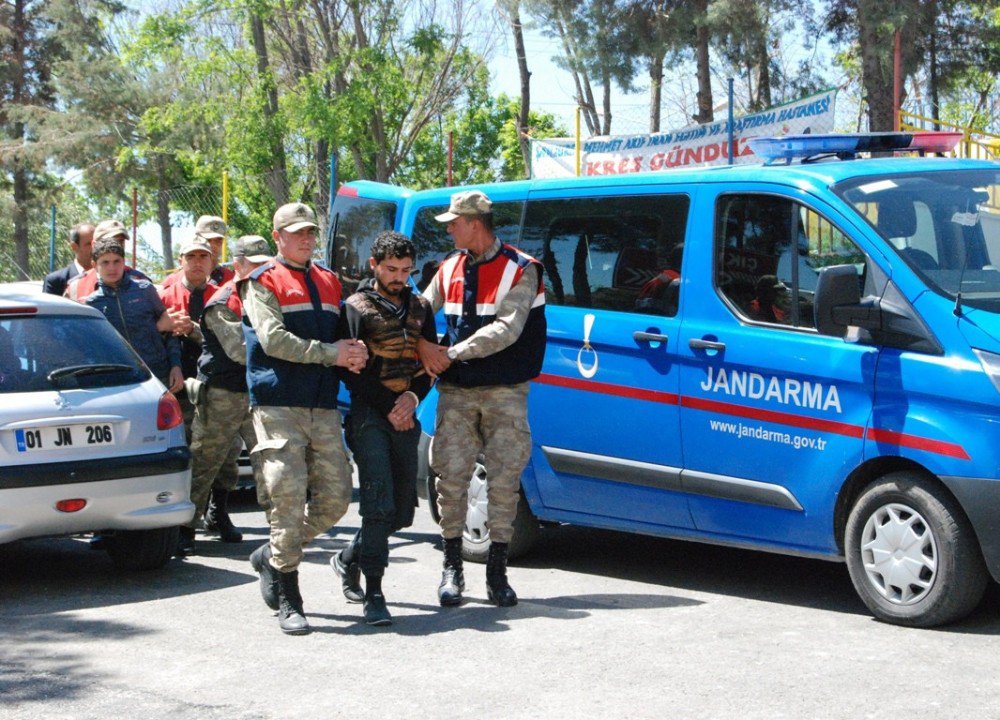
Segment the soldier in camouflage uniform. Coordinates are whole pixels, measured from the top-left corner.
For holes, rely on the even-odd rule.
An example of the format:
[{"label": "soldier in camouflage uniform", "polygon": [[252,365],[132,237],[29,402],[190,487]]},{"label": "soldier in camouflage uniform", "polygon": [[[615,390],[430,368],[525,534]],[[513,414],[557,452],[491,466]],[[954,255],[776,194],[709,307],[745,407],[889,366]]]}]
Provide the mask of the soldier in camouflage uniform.
[{"label": "soldier in camouflage uniform", "polygon": [[[362,373],[340,372],[351,393],[351,405],[346,424],[346,436],[359,470],[361,529],[349,546],[331,559],[331,565],[342,578],[344,594],[349,600],[364,603],[364,620],[371,625],[391,625],[391,619],[381,587],[383,574],[388,564],[388,536],[412,523],[416,501],[417,448],[422,429],[413,415],[417,405],[430,389],[430,377],[423,373],[415,348],[420,336],[433,343],[437,341],[434,319],[426,300],[411,290],[408,283],[416,253],[413,243],[399,232],[385,231],[373,241],[369,263],[374,277],[364,281],[345,303],[337,336],[363,340],[371,356]],[[365,590],[362,596],[359,574],[365,575]]]},{"label": "soldier in camouflage uniform", "polygon": [[252,452],[259,456],[269,512],[270,539],[250,556],[251,565],[260,575],[262,595],[268,606],[278,610],[280,628],[287,634],[304,634],[310,629],[304,614],[298,580],[298,569],[305,545],[340,519],[347,510],[351,495],[351,472],[343,444],[341,416],[337,410],[339,380],[334,365],[360,372],[369,356],[360,340],[336,340],[342,289],[334,273],[311,262],[318,228],[312,209],[300,202],[281,206],[274,215],[272,235],[279,250],[274,262],[257,269],[239,287],[244,309],[244,332],[247,349],[247,380],[257,444]]},{"label": "soldier in camouflage uniform", "polygon": [[515,606],[518,597],[507,581],[507,557],[519,495],[520,476],[530,456],[531,438],[527,418],[528,381],[540,374],[546,334],[541,263],[498,239],[493,234],[492,203],[483,192],[470,191],[453,194],[449,210],[435,218],[445,223],[458,251],[443,262],[424,294],[435,312],[443,307],[448,329],[440,345],[421,340],[417,348],[426,372],[440,378],[433,458],[445,558],[438,599],[443,606],[460,604],[465,586],[461,552],[462,537],[467,511],[468,488],[479,452],[484,455],[487,472],[488,526],[491,541],[487,564],[487,597],[499,606]]},{"label": "soldier in camouflage uniform", "polygon": [[[198,362],[198,388],[192,425],[192,480],[191,499],[197,510],[191,521],[180,530],[193,548],[194,534],[203,515],[213,514],[223,540],[243,537],[232,527],[225,533],[227,523],[231,525],[227,509],[228,488],[234,487],[239,477],[234,455],[239,451],[241,437],[248,450],[252,450],[256,444],[246,385],[246,353],[242,321],[242,307],[234,281],[223,284],[206,305],[200,323],[203,339],[203,350]],[[237,280],[246,278],[257,268],[273,259],[266,240],[259,236],[243,236],[236,241],[233,254]],[[252,454],[251,459],[260,499],[262,480],[257,456]],[[207,513],[210,491],[214,501]]]}]

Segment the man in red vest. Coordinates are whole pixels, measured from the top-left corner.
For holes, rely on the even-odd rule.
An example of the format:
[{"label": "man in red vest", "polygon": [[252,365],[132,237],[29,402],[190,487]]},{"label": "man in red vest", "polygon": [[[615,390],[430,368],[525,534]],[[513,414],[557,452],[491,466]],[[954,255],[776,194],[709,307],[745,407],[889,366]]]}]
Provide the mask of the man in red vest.
[{"label": "man in red vest", "polygon": [[349,508],[352,486],[351,472],[342,439],[342,421],[336,405],[340,381],[334,365],[359,372],[368,360],[368,351],[361,341],[337,338],[342,290],[335,273],[313,262],[318,226],[312,209],[300,202],[280,206],[273,218],[273,235],[278,251],[275,261],[258,269],[239,285],[244,311],[244,331],[247,349],[247,381],[257,444],[254,450],[261,464],[271,538],[250,555],[251,566],[260,574],[261,595],[268,606],[278,611],[280,629],[287,634],[304,634],[310,631],[299,589],[298,572],[306,544],[337,522]]},{"label": "man in red vest", "polygon": [[444,260],[424,293],[434,312],[443,307],[448,327],[440,345],[421,340],[417,349],[426,372],[440,379],[433,458],[445,558],[438,599],[442,605],[459,605],[465,585],[461,551],[463,530],[468,509],[468,489],[480,451],[484,456],[487,470],[489,549],[486,575],[488,599],[500,606],[515,606],[518,597],[507,581],[507,558],[519,496],[520,477],[530,455],[531,438],[527,420],[528,384],[541,370],[546,338],[542,268],[538,261],[494,237],[491,200],[479,190],[453,194],[449,210],[435,219],[446,224],[458,252]]},{"label": "man in red vest", "polygon": [[[195,406],[191,432],[192,472],[191,499],[197,510],[191,521],[180,529],[188,547],[193,547],[195,533],[204,514],[206,529],[220,529],[220,517],[228,518],[227,503],[229,490],[224,486],[234,470],[224,465],[233,461],[232,453],[239,450],[241,437],[248,450],[252,451],[257,443],[251,419],[246,377],[246,352],[242,320],[242,306],[234,280],[217,289],[206,304],[200,323],[203,340],[197,375],[201,400]],[[273,260],[267,241],[261,236],[244,236],[235,241],[233,254],[237,280],[244,279],[260,266]],[[261,481],[258,455],[250,454],[256,483]],[[258,485],[258,494],[266,511],[266,496]],[[226,534],[220,530],[220,536],[225,542]],[[219,480],[220,471],[223,477],[222,487]]]},{"label": "man in red vest", "polygon": [[[213,267],[209,274],[208,282],[217,286],[221,286],[234,278],[234,269],[218,264],[221,259],[223,243],[228,229],[226,223],[220,216],[203,215],[198,218],[195,227],[195,236],[210,245],[214,260]],[[169,275],[163,280],[162,287],[168,288],[179,280],[183,275],[183,268]]]},{"label": "man in red vest", "polygon": [[[203,399],[200,385],[197,381],[198,363],[204,339],[200,322],[206,305],[218,288],[208,282],[214,259],[210,245],[196,234],[181,246],[179,255],[182,266],[179,280],[161,290],[160,295],[176,324],[175,334],[180,338],[182,369],[185,380],[185,388],[178,396],[184,417],[188,442],[192,442],[192,425],[196,407]],[[228,493],[235,488],[238,481],[238,446],[234,445],[228,452],[213,485],[213,494],[220,504],[213,511],[214,528],[224,542],[237,543],[242,541],[242,535],[232,523],[227,510]],[[182,531],[177,554],[186,555],[194,551],[194,538],[190,527],[184,527]]]}]

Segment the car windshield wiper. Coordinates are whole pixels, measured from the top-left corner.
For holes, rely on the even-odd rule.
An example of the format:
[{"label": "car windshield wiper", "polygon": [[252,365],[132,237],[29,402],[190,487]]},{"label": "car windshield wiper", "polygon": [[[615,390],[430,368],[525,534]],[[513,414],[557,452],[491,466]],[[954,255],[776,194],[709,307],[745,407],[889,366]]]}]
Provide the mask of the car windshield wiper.
[{"label": "car windshield wiper", "polygon": [[122,364],[104,363],[102,364],[74,365],[60,368],[50,371],[46,377],[48,381],[53,382],[66,377],[76,377],[86,375],[100,374],[129,371],[135,370],[133,366]]}]

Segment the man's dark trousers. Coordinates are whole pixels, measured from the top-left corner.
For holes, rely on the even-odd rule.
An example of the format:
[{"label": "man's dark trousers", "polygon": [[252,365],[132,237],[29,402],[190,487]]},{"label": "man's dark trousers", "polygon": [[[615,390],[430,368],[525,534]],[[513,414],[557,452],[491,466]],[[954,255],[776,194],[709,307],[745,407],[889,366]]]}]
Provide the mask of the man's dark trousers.
[{"label": "man's dark trousers", "polygon": [[346,422],[348,443],[359,470],[361,530],[353,540],[349,555],[357,561],[362,572],[367,576],[382,576],[388,563],[388,539],[391,534],[412,524],[416,503],[417,447],[421,432],[419,423],[414,419],[414,427],[406,431],[396,431],[387,418],[366,403],[354,401]]}]

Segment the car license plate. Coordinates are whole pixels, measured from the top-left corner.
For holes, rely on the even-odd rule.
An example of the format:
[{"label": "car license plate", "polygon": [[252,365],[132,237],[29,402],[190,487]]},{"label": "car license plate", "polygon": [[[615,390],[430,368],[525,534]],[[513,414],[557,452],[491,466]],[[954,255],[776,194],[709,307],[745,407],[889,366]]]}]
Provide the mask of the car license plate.
[{"label": "car license plate", "polygon": [[113,426],[109,423],[96,423],[19,429],[15,431],[17,452],[31,452],[43,450],[57,450],[96,446],[109,446],[115,444]]}]

